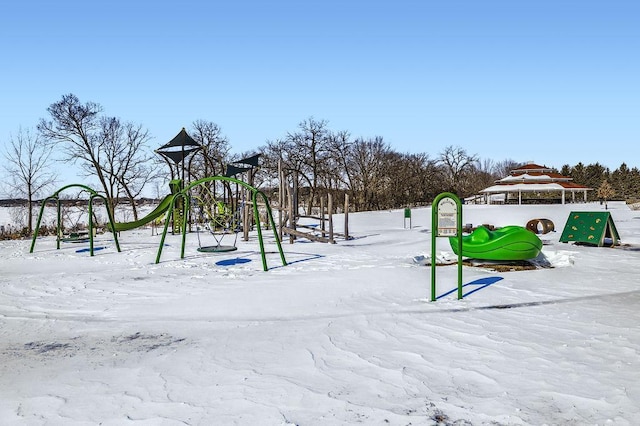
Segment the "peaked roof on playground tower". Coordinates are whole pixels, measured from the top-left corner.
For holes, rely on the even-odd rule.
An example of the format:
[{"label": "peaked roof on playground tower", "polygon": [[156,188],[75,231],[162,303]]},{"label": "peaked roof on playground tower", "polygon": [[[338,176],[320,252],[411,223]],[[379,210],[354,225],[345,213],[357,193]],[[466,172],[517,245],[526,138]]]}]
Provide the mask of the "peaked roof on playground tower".
[{"label": "peaked roof on playground tower", "polygon": [[591,188],[572,182],[572,178],[555,172],[551,169],[534,163],[527,163],[511,171],[510,175],[499,180],[493,185],[480,191],[480,193],[485,195],[487,202],[489,194],[505,194],[505,203],[509,200],[510,194],[518,194],[518,204],[522,204],[522,193],[531,193],[560,192],[562,205],[566,202],[566,193],[570,191],[574,202],[576,192],[583,194],[583,202],[587,200],[587,191],[592,190]]},{"label": "peaked roof on playground tower", "polygon": [[155,152],[166,158],[170,159],[176,164],[182,163],[188,155],[202,148],[200,144],[193,139],[186,131],[184,127],[172,140],[155,150]]}]

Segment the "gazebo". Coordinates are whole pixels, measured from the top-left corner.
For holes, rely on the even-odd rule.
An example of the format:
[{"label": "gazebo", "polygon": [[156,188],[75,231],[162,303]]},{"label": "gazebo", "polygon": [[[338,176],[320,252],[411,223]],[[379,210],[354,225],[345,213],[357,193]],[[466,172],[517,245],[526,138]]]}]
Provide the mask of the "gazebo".
[{"label": "gazebo", "polygon": [[497,195],[503,195],[502,200],[505,203],[514,202],[517,195],[517,204],[523,204],[523,194],[530,194],[533,196],[528,199],[534,199],[538,202],[548,201],[549,202],[557,202],[559,199],[548,196],[542,197],[546,194],[559,193],[561,204],[565,204],[567,199],[566,194],[571,193],[571,202],[576,202],[576,193],[581,194],[584,202],[587,202],[587,192],[594,189],[572,182],[572,178],[553,172],[552,169],[532,163],[529,163],[511,171],[510,175],[495,182],[495,184],[480,191],[484,196],[485,203],[490,204],[492,200],[498,199]]}]

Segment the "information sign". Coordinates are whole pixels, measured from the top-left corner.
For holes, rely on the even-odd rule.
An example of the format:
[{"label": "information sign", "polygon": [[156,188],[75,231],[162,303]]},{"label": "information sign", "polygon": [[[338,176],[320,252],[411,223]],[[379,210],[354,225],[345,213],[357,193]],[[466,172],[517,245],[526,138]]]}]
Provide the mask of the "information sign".
[{"label": "information sign", "polygon": [[451,198],[445,197],[438,202],[437,209],[437,236],[447,237],[452,236],[456,236],[458,227],[457,218],[457,203]]},{"label": "information sign", "polygon": [[454,194],[446,192],[436,196],[432,203],[431,254],[431,301],[436,301],[437,297],[436,292],[436,237],[452,237],[459,236],[458,241],[458,260],[457,264],[458,276],[458,299],[463,299],[462,286],[462,205],[458,197]]}]

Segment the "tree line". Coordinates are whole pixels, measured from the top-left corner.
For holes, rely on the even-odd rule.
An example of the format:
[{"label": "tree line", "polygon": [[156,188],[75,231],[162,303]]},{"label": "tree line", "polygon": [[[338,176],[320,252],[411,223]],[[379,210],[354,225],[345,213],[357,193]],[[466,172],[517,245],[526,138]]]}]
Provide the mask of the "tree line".
[{"label": "tree line", "polygon": [[[307,189],[311,205],[321,195],[328,192],[349,194],[355,211],[389,209],[429,204],[438,193],[451,192],[462,198],[473,196],[522,165],[511,159],[499,161],[483,159],[458,146],[447,146],[433,158],[427,153],[410,154],[397,152],[380,136],[369,138],[352,138],[347,131],[331,131],[326,121],[309,118],[299,123],[297,130],[288,133],[281,139],[267,142],[260,150],[264,156],[264,173],[267,178],[274,179],[277,175],[277,161],[283,162],[284,166],[298,181],[299,186]],[[624,163],[613,172],[599,163],[587,165],[580,163],[574,166],[565,165],[559,170],[552,171],[572,178],[574,182],[593,188],[587,195],[588,201],[609,200],[623,200],[636,203],[640,198],[640,171],[637,167],[630,168]]]},{"label": "tree line", "polygon": [[[501,160],[483,159],[459,146],[448,146],[434,156],[427,153],[402,153],[395,150],[380,136],[354,138],[347,130],[332,130],[326,120],[309,117],[298,124],[297,128],[274,140],[268,140],[254,152],[232,154],[230,143],[217,123],[200,119],[193,122],[187,132],[202,147],[189,162],[188,180],[224,174],[227,165],[247,156],[260,153],[262,162],[252,179],[254,185],[277,199],[279,168],[301,188],[309,206],[317,205],[319,197],[331,193],[337,196],[349,194],[354,211],[389,209],[429,204],[440,192],[451,192],[462,198],[474,195],[521,165],[512,159]],[[47,108],[48,117],[40,119],[35,130],[19,129],[17,135],[10,136],[4,152],[5,191],[28,201],[28,231],[32,229],[34,202],[51,194],[56,178],[54,160],[77,166],[83,178],[96,180],[99,187],[95,189],[105,196],[113,210],[124,201],[133,207],[134,220],[138,218],[136,202],[145,189],[155,186],[157,191],[173,177],[173,170],[164,166],[161,158],[149,147],[150,133],[142,125],[124,121],[117,117],[103,115],[101,106],[94,102],[83,103],[74,94],[67,94]],[[570,177],[577,183],[596,189],[588,193],[588,200],[623,200],[636,203],[640,197],[640,171],[635,167],[630,168],[624,163],[613,172],[598,163],[586,165],[579,163],[573,166],[566,164],[557,172]]]}]

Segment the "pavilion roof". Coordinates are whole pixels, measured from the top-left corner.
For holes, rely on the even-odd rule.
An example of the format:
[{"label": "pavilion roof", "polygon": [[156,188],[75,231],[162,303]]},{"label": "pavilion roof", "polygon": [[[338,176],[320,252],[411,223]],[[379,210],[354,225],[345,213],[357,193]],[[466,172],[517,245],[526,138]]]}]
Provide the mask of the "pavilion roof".
[{"label": "pavilion roof", "polygon": [[572,182],[572,178],[552,171],[552,169],[532,163],[528,163],[517,168],[511,171],[509,175],[495,182],[495,184],[480,191],[482,193],[511,192],[521,191],[522,192],[534,192],[563,191],[567,190],[572,191],[592,190],[592,188]]},{"label": "pavilion roof", "polygon": [[571,181],[573,178],[556,173],[548,173],[530,172],[528,173],[512,174],[508,176],[497,181],[498,184],[503,183],[528,182],[544,182],[567,181]]},{"label": "pavilion roof", "polygon": [[497,184],[481,190],[480,193],[493,193],[516,192],[539,192],[562,191],[576,191],[593,190],[591,188],[571,182],[530,182],[526,183],[520,182],[521,183],[503,184]]}]

